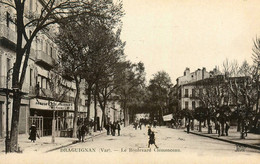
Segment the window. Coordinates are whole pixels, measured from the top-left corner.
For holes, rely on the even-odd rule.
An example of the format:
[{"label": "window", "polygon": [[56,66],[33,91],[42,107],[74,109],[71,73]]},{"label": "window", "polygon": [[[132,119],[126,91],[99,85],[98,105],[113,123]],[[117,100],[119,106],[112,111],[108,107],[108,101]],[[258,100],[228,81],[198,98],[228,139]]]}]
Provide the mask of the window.
[{"label": "window", "polygon": [[185,109],[188,109],[189,102],[187,101],[185,101]]},{"label": "window", "polygon": [[202,96],[203,92],[203,89],[201,87],[199,90],[199,96]]},{"label": "window", "polygon": [[192,89],[192,97],[195,97],[195,89]]},{"label": "window", "polygon": [[203,105],[202,101],[199,101],[199,106],[202,107]]},{"label": "window", "polygon": [[10,16],[9,12],[6,12],[6,26],[9,27],[10,23]]},{"label": "window", "polygon": [[185,97],[188,97],[188,89],[185,89]]},{"label": "window", "polygon": [[30,69],[30,86],[32,86],[33,74],[33,69]]},{"label": "window", "polygon": [[196,102],[194,101],[192,101],[192,109],[194,110],[196,107]]},{"label": "window", "polygon": [[48,43],[46,41],[46,54],[48,54]]},{"label": "window", "polygon": [[50,45],[50,56],[53,57],[53,49]]},{"label": "window", "polygon": [[7,59],[7,70],[8,72],[11,68],[11,61],[8,57]]},{"label": "window", "polygon": [[42,85],[41,85],[43,89],[46,89],[46,78],[42,77]]}]

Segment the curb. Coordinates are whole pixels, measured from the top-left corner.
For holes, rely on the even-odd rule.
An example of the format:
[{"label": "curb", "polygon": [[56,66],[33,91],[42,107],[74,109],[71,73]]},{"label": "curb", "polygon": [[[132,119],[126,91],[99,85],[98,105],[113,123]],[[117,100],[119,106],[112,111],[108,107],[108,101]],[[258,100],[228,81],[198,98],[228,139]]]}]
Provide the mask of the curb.
[{"label": "curb", "polygon": [[[48,153],[56,150],[70,146],[75,144],[82,143],[77,140],[75,141],[74,141],[71,143],[67,144],[54,148],[53,148],[49,150],[45,151],[45,153]],[[103,132],[99,133],[93,136],[93,138],[94,138],[101,135],[106,133],[107,132]],[[87,137],[86,138],[86,139],[90,139],[92,137],[89,136]]]},{"label": "curb", "polygon": [[[260,146],[258,146],[247,144],[234,141],[221,138],[219,138],[211,136],[206,135],[193,132],[190,131],[189,133],[200,136],[209,138],[214,139],[225,142],[228,142],[229,143],[238,145],[251,148],[255,149],[260,150]],[[186,130],[183,132],[187,132]]]}]

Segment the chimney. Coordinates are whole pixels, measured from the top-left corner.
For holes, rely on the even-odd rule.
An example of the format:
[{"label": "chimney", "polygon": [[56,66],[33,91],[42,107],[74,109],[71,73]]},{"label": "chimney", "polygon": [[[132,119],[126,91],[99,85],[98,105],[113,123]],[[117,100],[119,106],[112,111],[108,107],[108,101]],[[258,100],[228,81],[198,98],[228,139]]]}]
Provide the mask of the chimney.
[{"label": "chimney", "polygon": [[204,66],[202,69],[202,79],[206,78],[205,77],[206,69]]},{"label": "chimney", "polygon": [[189,73],[190,75],[190,70],[187,66],[184,72],[184,76],[188,75]]}]

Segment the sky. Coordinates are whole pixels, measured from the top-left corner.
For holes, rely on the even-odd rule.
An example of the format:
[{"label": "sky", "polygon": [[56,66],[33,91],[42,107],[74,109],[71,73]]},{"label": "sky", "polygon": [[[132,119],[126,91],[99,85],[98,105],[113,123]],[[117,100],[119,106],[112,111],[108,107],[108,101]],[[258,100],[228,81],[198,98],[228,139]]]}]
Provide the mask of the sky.
[{"label": "sky", "polygon": [[130,61],[135,62],[142,61],[145,66],[147,82],[156,72],[164,70],[170,75],[173,84],[176,84],[176,78],[182,76],[186,67],[189,67],[192,72],[199,68],[205,67],[208,72],[217,66],[221,69],[224,60],[237,60],[240,65],[245,60],[252,64],[252,53],[253,41],[258,35],[260,38],[260,1],[258,0],[164,0],[123,0],[123,7],[125,11],[125,15],[122,19],[123,23],[121,39],[126,42],[125,53]]}]

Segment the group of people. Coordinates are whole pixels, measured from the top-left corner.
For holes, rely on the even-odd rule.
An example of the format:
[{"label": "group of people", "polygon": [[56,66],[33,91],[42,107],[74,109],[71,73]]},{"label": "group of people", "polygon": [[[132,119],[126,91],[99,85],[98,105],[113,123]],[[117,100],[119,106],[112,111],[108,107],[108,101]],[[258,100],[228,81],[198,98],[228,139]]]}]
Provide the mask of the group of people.
[{"label": "group of people", "polygon": [[[220,123],[218,122],[217,121],[215,125],[216,135],[217,133],[219,137],[220,135],[220,130],[221,132],[220,127]],[[229,129],[230,127],[229,122],[226,122],[225,125],[224,129],[225,127],[225,133],[227,137],[228,135]]]},{"label": "group of people", "polygon": [[142,130],[142,123],[141,122],[137,123],[139,122],[134,122],[134,127],[136,131],[138,127],[140,130]]},{"label": "group of people", "polygon": [[78,126],[78,137],[80,142],[84,142],[85,140],[85,136],[88,135],[90,136],[92,141],[93,141],[93,133],[94,123],[92,120],[88,122],[86,121],[82,123],[82,124]]},{"label": "group of people", "polygon": [[119,121],[115,122],[111,123],[113,122],[111,122],[106,125],[105,124],[105,128],[107,131],[107,135],[110,135],[110,132],[112,136],[115,136],[116,134],[116,129],[118,132],[118,136],[120,136],[120,132],[121,128]]}]

